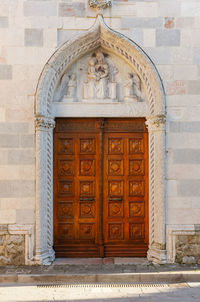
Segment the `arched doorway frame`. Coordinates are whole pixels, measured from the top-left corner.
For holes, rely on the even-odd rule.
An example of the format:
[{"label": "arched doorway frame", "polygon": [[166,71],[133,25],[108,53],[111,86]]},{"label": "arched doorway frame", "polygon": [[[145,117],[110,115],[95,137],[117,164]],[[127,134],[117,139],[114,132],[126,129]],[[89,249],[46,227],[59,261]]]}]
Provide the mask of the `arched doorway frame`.
[{"label": "arched doorway frame", "polygon": [[45,65],[40,77],[37,88],[36,95],[35,117],[36,123],[36,238],[35,263],[48,264],[54,260],[53,239],[53,130],[55,123],[52,108],[53,97],[58,81],[65,70],[69,67],[77,60],[90,51],[100,47],[116,54],[131,65],[138,74],[142,81],[144,86],[149,105],[149,112],[148,116],[140,116],[146,118],[146,122],[149,134],[149,242],[148,259],[160,263],[166,263],[166,231],[165,227],[166,223],[165,204],[165,96],[162,82],[157,70],[151,60],[139,46],[123,35],[110,29],[105,23],[102,16],[98,15],[94,26],[83,35],[77,37],[63,44],[53,55]]}]

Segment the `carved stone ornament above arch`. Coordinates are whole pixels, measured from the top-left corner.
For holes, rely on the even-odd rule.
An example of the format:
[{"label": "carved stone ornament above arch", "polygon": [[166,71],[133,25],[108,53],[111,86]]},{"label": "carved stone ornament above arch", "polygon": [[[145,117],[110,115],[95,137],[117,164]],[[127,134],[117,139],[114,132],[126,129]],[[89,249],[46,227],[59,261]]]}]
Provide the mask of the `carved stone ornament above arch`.
[{"label": "carved stone ornament above arch", "polygon": [[[123,35],[109,28],[105,23],[103,17],[99,14],[93,27],[84,33],[66,42],[56,51],[45,65],[38,82],[36,97],[35,115],[36,119],[36,243],[34,263],[49,264],[54,259],[53,242],[53,130],[55,117],[96,117],[100,116],[133,117],[146,117],[149,135],[149,244],[148,259],[161,263],[166,263],[165,214],[165,97],[161,79],[152,61],[138,45]],[[80,71],[77,66],[82,61],[86,62],[85,68],[81,67],[84,76],[80,79]],[[82,89],[77,90],[77,82]],[[126,66],[123,71],[122,65]]]}]

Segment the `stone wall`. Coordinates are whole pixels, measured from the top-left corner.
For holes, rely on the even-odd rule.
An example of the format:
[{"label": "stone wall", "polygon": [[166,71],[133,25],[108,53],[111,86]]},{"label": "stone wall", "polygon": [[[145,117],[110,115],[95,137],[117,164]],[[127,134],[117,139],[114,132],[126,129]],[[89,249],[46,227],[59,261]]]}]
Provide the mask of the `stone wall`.
[{"label": "stone wall", "polygon": [[[96,11],[88,6],[88,0],[25,0],[0,0],[0,89],[1,93],[0,108],[0,225],[30,225],[34,227],[35,221],[35,148],[34,108],[34,97],[40,73],[46,62],[60,45],[80,32],[85,32],[95,21]],[[166,208],[168,225],[200,224],[200,150],[199,146],[200,136],[200,15],[200,0],[135,0],[123,1],[113,0],[113,7],[105,10],[105,21],[109,26],[134,40],[149,56],[160,73],[166,94],[167,122],[167,173]],[[0,251],[5,251],[5,241],[10,239],[9,235],[2,235],[3,244]],[[177,252],[183,246],[181,242],[188,239],[180,238],[180,243],[177,243]],[[16,258],[18,262],[25,263],[21,258]],[[188,249],[185,256],[191,256]],[[14,239],[22,240],[23,235]],[[177,262],[182,257],[177,254]]]},{"label": "stone wall", "polygon": [[181,235],[177,236],[176,241],[176,257],[175,261],[179,263],[196,264],[200,264],[200,234],[195,234],[197,235]]},{"label": "stone wall", "polygon": [[16,235],[10,234],[9,230],[7,225],[2,225],[0,228],[0,265],[10,265],[8,264],[16,265],[20,265],[25,264],[25,236],[21,234],[20,235]]}]

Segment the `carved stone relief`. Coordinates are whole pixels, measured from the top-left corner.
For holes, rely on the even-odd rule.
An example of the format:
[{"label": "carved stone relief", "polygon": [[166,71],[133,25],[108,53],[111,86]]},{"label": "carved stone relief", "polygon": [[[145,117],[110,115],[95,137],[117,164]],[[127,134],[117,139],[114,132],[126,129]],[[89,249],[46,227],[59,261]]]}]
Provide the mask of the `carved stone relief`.
[{"label": "carved stone relief", "polygon": [[104,50],[100,48],[96,51],[91,53],[82,58],[70,67],[70,69],[65,71],[58,83],[54,98],[54,102],[69,103],[69,102],[94,103],[111,103],[109,102],[131,103],[135,105],[134,111],[146,111],[145,107],[147,107],[147,102],[145,102],[145,97],[143,85],[141,79],[134,70],[117,56],[104,51]]}]

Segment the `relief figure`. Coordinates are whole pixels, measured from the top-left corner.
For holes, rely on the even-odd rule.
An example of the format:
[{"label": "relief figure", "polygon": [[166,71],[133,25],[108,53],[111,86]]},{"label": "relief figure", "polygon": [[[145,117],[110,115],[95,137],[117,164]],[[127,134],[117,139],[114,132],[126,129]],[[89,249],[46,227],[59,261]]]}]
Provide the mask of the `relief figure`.
[{"label": "relief figure", "polygon": [[124,96],[127,100],[128,99],[136,98],[138,102],[139,102],[143,101],[142,94],[141,85],[141,81],[137,75],[132,73],[129,73],[128,76],[128,78],[124,85]]}]

